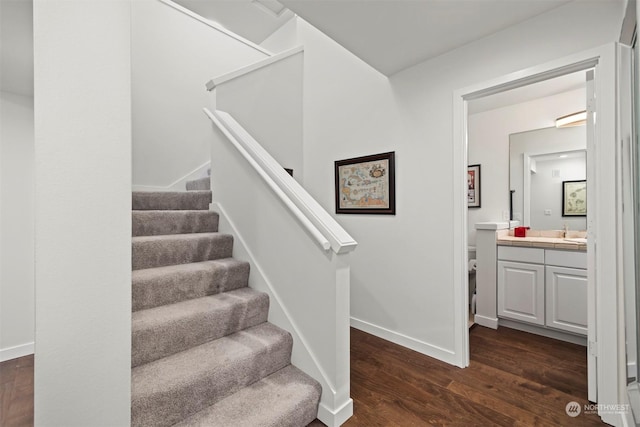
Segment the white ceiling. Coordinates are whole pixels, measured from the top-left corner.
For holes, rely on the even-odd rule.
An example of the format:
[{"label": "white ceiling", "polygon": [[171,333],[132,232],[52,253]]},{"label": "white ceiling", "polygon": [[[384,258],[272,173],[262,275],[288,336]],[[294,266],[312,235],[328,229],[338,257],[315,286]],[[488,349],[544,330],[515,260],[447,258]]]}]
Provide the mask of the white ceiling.
[{"label": "white ceiling", "polygon": [[519,23],[569,2],[569,0],[279,0],[283,4],[385,75],[390,75],[426,60]]},{"label": "white ceiling", "polygon": [[261,43],[286,22],[294,16],[292,12],[286,9],[279,17],[250,0],[172,0],[196,13],[257,44]]},{"label": "white ceiling", "polygon": [[33,4],[31,0],[0,0],[0,90],[33,97],[33,69],[34,65],[33,54]]}]

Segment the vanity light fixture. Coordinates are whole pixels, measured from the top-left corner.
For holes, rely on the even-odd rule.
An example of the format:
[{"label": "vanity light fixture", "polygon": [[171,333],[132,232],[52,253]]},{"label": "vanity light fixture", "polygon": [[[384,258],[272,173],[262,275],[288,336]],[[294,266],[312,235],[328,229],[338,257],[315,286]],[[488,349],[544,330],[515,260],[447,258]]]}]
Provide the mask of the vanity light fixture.
[{"label": "vanity light fixture", "polygon": [[586,122],[587,115],[586,111],[582,111],[563,116],[556,119],[556,128],[570,127],[584,125]]}]

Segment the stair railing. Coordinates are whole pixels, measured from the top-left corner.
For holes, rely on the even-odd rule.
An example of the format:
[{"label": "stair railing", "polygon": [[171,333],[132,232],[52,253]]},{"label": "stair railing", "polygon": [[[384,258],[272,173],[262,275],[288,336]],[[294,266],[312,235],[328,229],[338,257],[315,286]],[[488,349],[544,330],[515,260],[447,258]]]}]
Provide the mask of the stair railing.
[{"label": "stair railing", "polygon": [[[211,163],[212,208],[220,212],[220,230],[235,235],[234,256],[251,262],[250,286],[271,295],[269,321],[291,332],[294,342],[291,362],[321,383],[323,390],[317,417],[330,427],[338,427],[353,414],[353,405],[350,394],[349,330],[350,324],[350,253],[358,244],[304,187],[304,158],[302,113],[303,69],[303,49],[299,47],[273,56],[210,81],[206,85],[212,96],[212,106],[203,111],[213,124]],[[292,178],[282,166],[295,170]]]}]

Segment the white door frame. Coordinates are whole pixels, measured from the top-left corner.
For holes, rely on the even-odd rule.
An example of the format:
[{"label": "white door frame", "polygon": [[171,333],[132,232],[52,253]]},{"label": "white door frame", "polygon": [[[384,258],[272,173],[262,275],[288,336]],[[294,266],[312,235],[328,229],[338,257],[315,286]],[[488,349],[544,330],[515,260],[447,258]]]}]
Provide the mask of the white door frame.
[{"label": "white door frame", "polygon": [[[466,192],[467,156],[468,137],[467,132],[467,102],[479,98],[574,72],[595,68],[596,72],[597,113],[596,142],[595,152],[587,152],[593,160],[590,164],[597,179],[593,184],[594,194],[588,196],[594,198],[596,212],[588,217],[590,263],[588,274],[596,289],[596,310],[598,314],[595,329],[598,341],[594,349],[598,357],[598,399],[600,404],[616,404],[621,402],[625,379],[619,369],[619,357],[624,358],[624,313],[620,307],[622,282],[618,274],[616,221],[620,207],[616,195],[616,144],[617,136],[616,113],[617,108],[616,75],[618,56],[618,45],[613,43],[477,84],[455,91],[453,95],[453,156],[452,175],[454,194],[454,263],[455,343],[456,364],[462,368],[469,365],[469,336],[467,322],[468,293],[467,252],[467,232],[468,228]],[[619,414],[601,413],[603,421],[620,426],[621,419]]]}]

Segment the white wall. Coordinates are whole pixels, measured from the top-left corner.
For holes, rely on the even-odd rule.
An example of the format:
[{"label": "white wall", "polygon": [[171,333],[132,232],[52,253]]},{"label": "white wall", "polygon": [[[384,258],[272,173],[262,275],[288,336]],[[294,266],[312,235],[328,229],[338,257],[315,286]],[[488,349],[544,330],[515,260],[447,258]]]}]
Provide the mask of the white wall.
[{"label": "white wall", "polygon": [[132,97],[133,119],[133,185],[166,187],[209,161],[210,123],[201,109],[211,104],[205,86],[210,79],[266,57],[263,53],[236,40],[156,0],[136,0],[131,2],[132,14]]},{"label": "white wall", "polygon": [[[565,223],[570,230],[586,230],[586,217],[562,217],[562,181],[586,180],[586,157],[580,157],[572,158],[541,161],[536,162],[537,172],[531,176],[531,220],[532,228],[544,230],[551,229],[563,229]],[[553,177],[553,171],[559,171],[559,176]],[[545,210],[551,211],[550,215],[545,214]]]},{"label": "white wall", "polygon": [[33,353],[34,333],[34,121],[33,98],[6,92],[0,92],[0,334],[0,361]]},{"label": "white wall", "polygon": [[360,244],[351,259],[351,309],[353,325],[445,360],[454,361],[453,277],[453,211],[452,179],[453,153],[453,92],[464,87],[615,40],[618,36],[623,6],[616,2],[573,2],[517,26],[495,34],[386,78],[302,20],[298,21],[298,38],[305,46],[305,81],[304,130],[305,186],[328,211],[334,211],[333,162],[339,159],[396,150],[397,216],[338,215],[337,219]]},{"label": "white wall", "polygon": [[34,5],[36,208],[35,215],[36,344],[35,373],[35,426],[124,426],[130,424],[131,328],[131,43],[131,3],[127,0],[35,0]]},{"label": "white wall", "polygon": [[[586,105],[586,93],[583,88],[560,94],[470,115],[468,121],[468,158],[469,164],[481,164],[481,175],[482,191],[481,208],[468,210],[468,245],[475,245],[476,232],[474,226],[477,222],[502,221],[504,213],[509,211],[510,169],[509,136],[512,134],[555,126],[555,119],[572,112],[584,110]],[[522,191],[518,191],[514,196],[514,212],[522,212],[521,208],[516,210],[515,205],[522,206]]]}]

